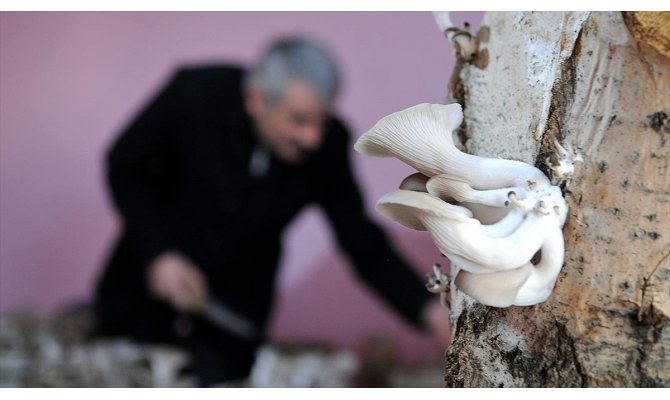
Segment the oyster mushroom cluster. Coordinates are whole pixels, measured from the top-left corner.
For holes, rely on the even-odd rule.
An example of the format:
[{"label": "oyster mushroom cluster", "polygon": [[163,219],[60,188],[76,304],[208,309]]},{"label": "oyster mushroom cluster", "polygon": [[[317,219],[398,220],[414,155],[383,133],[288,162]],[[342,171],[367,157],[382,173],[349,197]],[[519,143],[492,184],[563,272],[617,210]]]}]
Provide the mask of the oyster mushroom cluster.
[{"label": "oyster mushroom cluster", "polygon": [[463,292],[485,305],[499,307],[535,305],[548,299],[563,264],[564,244],[562,229],[567,213],[567,206],[560,190],[538,168],[519,161],[480,157],[461,152],[454,145],[453,132],[462,122],[463,116],[460,104],[420,104],[384,117],[371,129],[362,135],[354,146],[357,151],[366,155],[397,158],[419,171],[403,180],[399,189],[385,195],[377,202],[377,209],[386,216],[412,229],[428,231],[437,247],[451,262],[455,285]]}]

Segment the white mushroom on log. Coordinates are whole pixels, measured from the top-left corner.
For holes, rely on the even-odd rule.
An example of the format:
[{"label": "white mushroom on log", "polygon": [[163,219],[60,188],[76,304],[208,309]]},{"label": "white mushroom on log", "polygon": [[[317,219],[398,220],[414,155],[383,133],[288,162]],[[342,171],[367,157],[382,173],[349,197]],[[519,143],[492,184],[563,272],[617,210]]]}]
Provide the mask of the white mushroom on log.
[{"label": "white mushroom on log", "polygon": [[[377,204],[377,209],[386,216],[412,229],[428,231],[437,247],[452,263],[452,271],[456,271],[454,282],[459,289],[483,304],[496,307],[533,305],[545,301],[549,296],[563,264],[564,248],[562,229],[567,213],[567,206],[560,190],[538,168],[519,161],[488,158],[463,153],[453,144],[453,131],[461,124],[463,117],[460,104],[421,104],[382,118],[374,127],[362,135],[354,146],[358,152],[368,155],[397,158],[419,171],[404,180],[399,189],[384,195]],[[531,261],[539,251],[540,259],[534,265]]]}]

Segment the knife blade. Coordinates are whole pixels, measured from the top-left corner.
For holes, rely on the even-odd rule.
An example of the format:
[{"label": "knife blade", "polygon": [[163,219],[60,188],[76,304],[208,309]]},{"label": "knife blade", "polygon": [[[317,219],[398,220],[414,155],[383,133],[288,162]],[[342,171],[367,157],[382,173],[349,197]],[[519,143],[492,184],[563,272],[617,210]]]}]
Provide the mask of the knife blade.
[{"label": "knife blade", "polygon": [[205,303],[200,314],[209,321],[221,329],[239,336],[249,339],[254,339],[257,335],[257,330],[255,324],[247,318],[241,315],[226,305],[215,299],[209,298]]}]

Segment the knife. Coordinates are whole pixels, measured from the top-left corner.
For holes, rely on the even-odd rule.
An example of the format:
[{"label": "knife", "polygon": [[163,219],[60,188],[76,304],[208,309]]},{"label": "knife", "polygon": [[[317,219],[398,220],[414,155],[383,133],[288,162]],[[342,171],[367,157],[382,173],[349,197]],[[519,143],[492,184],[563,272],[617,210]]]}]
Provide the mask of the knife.
[{"label": "knife", "polygon": [[229,307],[214,298],[209,298],[204,304],[201,313],[202,316],[222,330],[226,331],[247,339],[255,339],[257,336],[257,330],[255,324],[247,318],[240,315]]}]

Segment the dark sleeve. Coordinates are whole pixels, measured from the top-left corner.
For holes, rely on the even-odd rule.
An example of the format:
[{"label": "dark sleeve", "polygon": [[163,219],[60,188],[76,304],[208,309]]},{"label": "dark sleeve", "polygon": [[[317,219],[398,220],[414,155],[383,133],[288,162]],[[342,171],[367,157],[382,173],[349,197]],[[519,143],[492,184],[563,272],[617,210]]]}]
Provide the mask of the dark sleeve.
[{"label": "dark sleeve", "polygon": [[175,176],[174,167],[177,161],[171,149],[171,136],[178,123],[177,117],[181,100],[182,73],[176,73],[169,82],[134,118],[122,132],[107,154],[107,177],[112,197],[124,223],[124,232],[134,254],[141,263],[145,263],[170,247],[170,238],[167,227],[168,222],[164,217],[164,212]]},{"label": "dark sleeve", "polygon": [[420,317],[423,306],[432,297],[418,276],[390,245],[388,240],[379,227],[369,219],[365,212],[360,192],[352,173],[349,155],[350,142],[347,130],[341,125],[337,124],[331,136],[326,158],[328,164],[323,167],[327,179],[320,178],[325,183],[320,192],[318,201],[325,211],[340,245],[350,257],[360,277],[402,316],[417,327],[422,327]]}]

